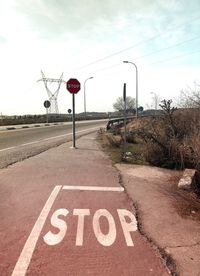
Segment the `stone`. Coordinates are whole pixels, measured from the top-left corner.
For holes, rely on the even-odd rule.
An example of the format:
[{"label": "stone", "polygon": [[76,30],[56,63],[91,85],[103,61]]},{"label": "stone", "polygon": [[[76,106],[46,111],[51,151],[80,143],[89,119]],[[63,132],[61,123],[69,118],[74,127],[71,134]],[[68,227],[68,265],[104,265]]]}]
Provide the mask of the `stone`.
[{"label": "stone", "polygon": [[183,173],[183,175],[179,181],[178,186],[178,188],[186,190],[190,190],[195,186],[196,178],[196,170],[194,169],[185,169]]}]

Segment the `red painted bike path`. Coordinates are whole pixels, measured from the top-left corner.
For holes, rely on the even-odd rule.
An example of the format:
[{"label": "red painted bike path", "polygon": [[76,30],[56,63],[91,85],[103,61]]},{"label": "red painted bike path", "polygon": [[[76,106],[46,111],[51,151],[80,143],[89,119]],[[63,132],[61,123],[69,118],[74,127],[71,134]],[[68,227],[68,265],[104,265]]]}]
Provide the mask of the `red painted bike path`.
[{"label": "red painted bike path", "polygon": [[[1,219],[0,231],[1,237],[0,241],[1,255],[0,275],[106,275],[169,275],[159,255],[141,235],[134,225],[135,211],[131,201],[119,184],[118,174],[106,156],[99,150],[91,136],[81,138],[78,142],[79,149],[75,150],[69,149],[69,143],[50,150],[39,155],[0,171]],[[112,191],[86,190],[63,189],[67,186],[111,187],[119,189],[119,191]],[[58,191],[48,211],[45,207],[56,186]],[[37,238],[33,230],[35,226],[41,228]],[[16,265],[22,260],[19,271]],[[23,248],[27,246],[27,240],[29,244],[23,254]],[[40,213],[46,209],[45,215]]]}]

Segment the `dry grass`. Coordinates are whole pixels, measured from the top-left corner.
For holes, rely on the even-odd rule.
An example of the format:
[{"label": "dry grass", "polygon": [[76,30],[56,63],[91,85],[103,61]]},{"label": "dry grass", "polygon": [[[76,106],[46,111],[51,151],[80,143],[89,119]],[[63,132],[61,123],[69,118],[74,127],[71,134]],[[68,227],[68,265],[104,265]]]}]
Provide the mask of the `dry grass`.
[{"label": "dry grass", "polygon": [[181,173],[179,177],[174,177],[170,179],[170,184],[168,188],[168,192],[170,196],[173,200],[173,205],[180,216],[190,219],[198,221],[200,221],[200,199],[197,194],[193,191],[186,191],[178,188],[177,184],[181,176]]},{"label": "dry grass", "polygon": [[112,135],[111,133],[107,133],[104,131],[100,131],[97,138],[102,149],[110,156],[111,160],[115,163],[125,162],[126,163],[142,165],[143,164],[149,164],[145,161],[143,153],[143,143],[139,142],[140,143],[127,143],[125,148],[126,152],[130,152],[132,156],[126,159],[123,158],[124,154],[124,149],[123,140],[121,136],[122,135]]}]

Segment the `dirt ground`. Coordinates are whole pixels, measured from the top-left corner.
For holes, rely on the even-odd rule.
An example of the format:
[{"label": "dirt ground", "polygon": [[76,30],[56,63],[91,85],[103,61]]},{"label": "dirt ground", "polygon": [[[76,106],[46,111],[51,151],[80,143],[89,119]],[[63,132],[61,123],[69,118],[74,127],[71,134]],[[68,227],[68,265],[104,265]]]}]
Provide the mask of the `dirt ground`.
[{"label": "dirt ground", "polygon": [[[165,191],[173,200],[174,207],[175,207],[179,215],[185,218],[188,218],[193,220],[200,221],[200,196],[198,195],[193,191],[186,191],[179,189],[178,188],[178,182],[181,177],[183,173],[183,171],[177,171],[177,172],[176,176],[172,175],[167,188]],[[119,147],[114,146],[109,144],[104,132],[100,132],[97,136],[97,141],[98,141],[101,148],[105,153],[109,155],[114,164],[119,163],[129,164],[128,158],[126,161],[122,161],[121,156],[122,158],[122,149]],[[148,165],[148,164],[140,155],[141,151],[140,147],[136,153],[136,157],[137,156],[136,160],[132,159],[130,163],[133,164],[144,165]],[[134,147],[137,148],[137,146]]]}]

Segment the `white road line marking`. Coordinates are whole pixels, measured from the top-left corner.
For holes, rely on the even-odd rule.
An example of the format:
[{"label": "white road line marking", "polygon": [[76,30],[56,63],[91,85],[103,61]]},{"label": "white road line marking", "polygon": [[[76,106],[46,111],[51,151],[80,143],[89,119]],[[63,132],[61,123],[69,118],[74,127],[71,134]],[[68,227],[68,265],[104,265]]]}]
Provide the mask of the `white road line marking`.
[{"label": "white road line marking", "polygon": [[[69,136],[73,134],[71,133],[67,133],[69,134],[65,134],[61,135],[48,138],[47,138],[40,140],[35,141],[26,143],[16,146],[5,148],[0,150],[0,152],[3,151],[4,151],[17,148],[22,147],[29,145],[38,143],[46,141],[51,140],[58,138],[64,137],[65,136]],[[79,133],[92,130],[99,129],[99,127],[94,127],[96,128],[91,128],[75,132],[78,133]]]},{"label": "white road line marking", "polygon": [[30,234],[26,242],[17,262],[11,276],[23,276],[25,275],[32,257],[34,250],[40,234],[41,232],[47,217],[54,202],[62,186],[55,186],[45,205],[42,210]]},{"label": "white road line marking", "polygon": [[[99,129],[100,126],[98,126],[98,127],[86,129],[86,130],[77,131],[77,133],[84,132],[85,131],[92,130]],[[71,132],[71,134],[72,134],[72,133]]]},{"label": "white road line marking", "polygon": [[62,189],[67,190],[78,190],[93,191],[108,191],[119,192],[123,192],[124,190],[124,188],[122,187],[108,187],[92,186],[66,186],[66,185],[62,187]]},{"label": "white road line marking", "polygon": [[36,141],[25,143],[18,146],[21,147],[28,145],[34,144],[42,141],[43,140],[39,140],[37,141]]},{"label": "white road line marking", "polygon": [[65,134],[57,136],[49,137],[51,138],[46,138],[40,141],[46,141],[54,139],[59,138],[66,136],[71,135],[71,133],[69,134]]},{"label": "white road line marking", "polygon": [[3,151],[9,150],[14,148],[16,147],[9,147],[7,148],[1,149],[0,152]]},{"label": "white road line marking", "polygon": [[[48,138],[46,138],[42,140],[36,142],[36,143],[39,142],[46,141],[54,139],[59,138],[66,136],[69,136],[73,134],[71,133],[67,133],[69,134],[58,135],[60,136],[55,136]],[[85,131],[98,129],[98,127],[96,127],[94,128],[87,129],[85,130],[78,131],[75,133],[80,133]]]}]

